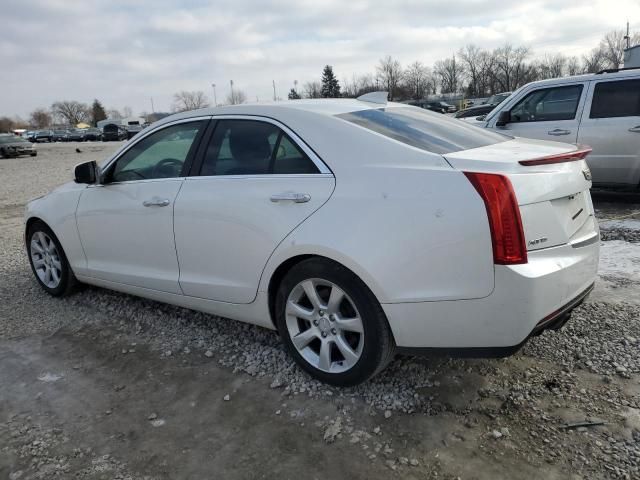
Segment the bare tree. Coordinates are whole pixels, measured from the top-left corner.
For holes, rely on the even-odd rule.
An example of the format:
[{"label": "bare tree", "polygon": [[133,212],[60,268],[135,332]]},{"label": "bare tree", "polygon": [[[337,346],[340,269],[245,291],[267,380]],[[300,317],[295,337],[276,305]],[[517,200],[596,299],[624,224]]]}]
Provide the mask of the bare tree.
[{"label": "bare tree", "polygon": [[441,88],[441,93],[457,93],[462,90],[462,81],[463,69],[461,63],[456,61],[455,55],[448,59],[437,61],[434,66],[434,72],[439,77]]},{"label": "bare tree", "polygon": [[90,110],[87,104],[76,101],[59,101],[52,104],[51,110],[54,116],[64,119],[69,125],[76,125],[82,122],[86,122],[90,120]]},{"label": "bare tree", "polygon": [[247,102],[247,97],[244,91],[238,89],[234,89],[227,95],[226,99],[226,103],[232,105],[241,104]]},{"label": "bare tree", "polygon": [[9,132],[14,128],[14,122],[11,118],[4,116],[5,117],[0,117],[0,133],[4,133]]},{"label": "bare tree", "polygon": [[530,66],[525,64],[525,60],[529,54],[529,49],[526,47],[514,47],[509,44],[504,45],[504,46],[494,50],[495,62],[495,72],[494,76],[501,91],[510,91],[514,90],[528,81],[533,77]]},{"label": "bare tree", "polygon": [[601,47],[597,47],[592,49],[590,53],[583,56],[584,69],[584,73],[596,73],[601,70],[604,69],[607,61],[605,57],[603,49]]},{"label": "bare tree", "polygon": [[469,81],[468,90],[468,94],[471,96],[485,96],[486,82],[484,78],[486,74],[485,69],[487,52],[474,45],[468,45],[461,49],[458,54],[464,66]]},{"label": "bare tree", "polygon": [[566,71],[568,75],[573,76],[582,73],[583,69],[580,59],[576,56],[572,56],[567,59]]},{"label": "bare tree", "polygon": [[111,109],[107,111],[107,117],[110,119],[116,120],[120,120],[123,117],[120,111],[116,109]]},{"label": "bare tree", "polygon": [[554,54],[552,55],[546,55],[536,66],[538,70],[537,75],[537,79],[546,79],[562,77],[566,68],[567,61],[566,57],[561,54]]},{"label": "bare tree", "polygon": [[343,79],[341,91],[343,97],[350,98],[355,98],[364,94],[372,92],[376,90],[375,82],[372,74],[367,74],[359,75],[353,74],[351,80]]},{"label": "bare tree", "polygon": [[182,91],[174,94],[174,100],[172,108],[174,112],[179,112],[199,109],[207,107],[210,105],[209,100],[203,91]]},{"label": "bare tree", "polygon": [[408,66],[405,71],[404,78],[407,88],[410,93],[411,98],[416,99],[423,99],[428,92],[431,82],[431,73],[429,69],[420,62],[416,61]]},{"label": "bare tree", "polygon": [[[604,38],[601,40],[600,45],[605,62],[605,68],[618,68],[623,64],[624,58],[624,50],[626,47],[626,33],[622,30],[615,30],[606,34]],[[630,46],[634,46],[640,43],[640,34],[630,34]]]},{"label": "bare tree", "polygon": [[321,91],[322,87],[320,81],[311,81],[305,83],[303,89],[305,98],[321,98]]},{"label": "bare tree", "polygon": [[376,68],[378,77],[384,88],[388,93],[389,100],[393,100],[395,96],[397,88],[403,76],[403,71],[400,62],[394,59],[389,55],[388,55],[380,60],[378,65]]},{"label": "bare tree", "polygon": [[38,108],[32,112],[29,116],[29,124],[35,128],[44,128],[50,126],[52,122],[52,117],[48,110],[42,108]]}]

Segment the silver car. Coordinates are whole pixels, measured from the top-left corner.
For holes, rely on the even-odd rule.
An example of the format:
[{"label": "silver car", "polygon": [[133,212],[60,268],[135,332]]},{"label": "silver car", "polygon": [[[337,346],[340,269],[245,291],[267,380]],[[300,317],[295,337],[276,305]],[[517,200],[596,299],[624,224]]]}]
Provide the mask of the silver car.
[{"label": "silver car", "polygon": [[4,158],[13,157],[24,155],[36,156],[37,152],[31,142],[30,142],[24,138],[10,134],[0,134],[0,157]]},{"label": "silver car", "polygon": [[552,79],[529,83],[515,92],[505,101],[488,114],[484,122],[476,124],[515,136],[587,145],[594,149],[587,159],[592,175],[594,184],[602,186],[640,187],[640,69],[609,70],[594,74]]}]

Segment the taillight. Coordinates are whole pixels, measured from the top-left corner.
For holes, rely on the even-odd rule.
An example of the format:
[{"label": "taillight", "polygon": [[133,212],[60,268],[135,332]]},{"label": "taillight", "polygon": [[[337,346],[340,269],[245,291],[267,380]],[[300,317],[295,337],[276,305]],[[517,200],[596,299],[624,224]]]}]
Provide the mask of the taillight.
[{"label": "taillight", "polygon": [[492,240],[494,263],[505,265],[527,263],[527,254],[520,212],[511,183],[508,178],[502,175],[482,173],[464,172],[483,200],[487,211]]}]

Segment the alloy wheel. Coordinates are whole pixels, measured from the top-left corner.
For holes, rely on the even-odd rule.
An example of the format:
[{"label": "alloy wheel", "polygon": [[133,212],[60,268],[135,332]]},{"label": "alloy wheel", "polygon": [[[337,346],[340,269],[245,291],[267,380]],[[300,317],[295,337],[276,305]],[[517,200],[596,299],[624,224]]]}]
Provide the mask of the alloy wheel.
[{"label": "alloy wheel", "polygon": [[41,231],[37,231],[31,236],[30,251],[31,258],[35,272],[41,282],[47,287],[53,289],[57,288],[61,282],[62,274],[62,264],[60,255],[54,242],[49,235]]},{"label": "alloy wheel", "polygon": [[286,326],[293,346],[308,363],[319,370],[330,373],[340,373],[351,369],[361,357],[364,345],[364,329],[362,319],[352,299],[338,285],[326,280],[314,278],[299,282],[291,291],[287,299],[285,314]]}]

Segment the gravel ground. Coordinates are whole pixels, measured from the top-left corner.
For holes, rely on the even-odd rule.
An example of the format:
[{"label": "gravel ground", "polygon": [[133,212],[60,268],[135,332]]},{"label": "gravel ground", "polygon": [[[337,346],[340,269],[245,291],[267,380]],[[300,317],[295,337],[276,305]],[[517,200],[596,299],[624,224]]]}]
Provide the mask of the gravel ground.
[{"label": "gravel ground", "polygon": [[[332,389],[309,378],[287,357],[274,332],[237,322],[100,289],[86,288],[64,300],[46,297],[32,280],[22,245],[22,211],[27,200],[68,179],[72,166],[82,161],[103,159],[117,144],[88,143],[79,145],[63,144],[41,145],[39,157],[0,161],[0,319],[0,384],[10,386],[0,392],[0,478],[201,478],[215,473],[224,478],[299,478],[301,470],[311,478],[328,475],[349,478],[640,478],[640,276],[633,268],[640,256],[639,227],[634,221],[634,204],[624,204],[618,212],[611,201],[597,213],[605,220],[602,227],[606,264],[595,292],[563,329],[533,338],[517,356],[499,360],[432,359],[399,357],[381,375],[364,385],[350,389]],[[183,396],[190,397],[185,407],[197,415],[175,407]],[[266,445],[282,448],[276,458]],[[317,463],[327,455],[332,462]],[[106,395],[100,382],[110,386]],[[251,426],[238,428],[246,420]]]}]

